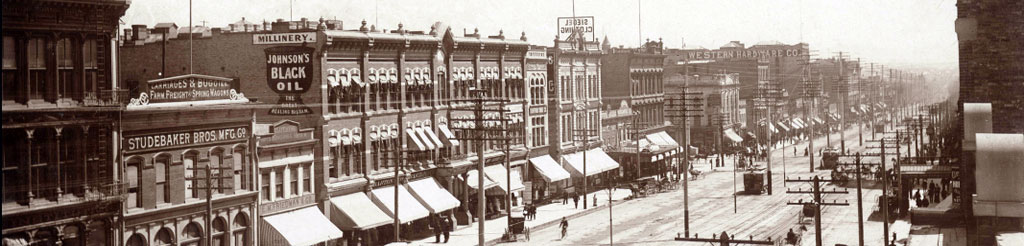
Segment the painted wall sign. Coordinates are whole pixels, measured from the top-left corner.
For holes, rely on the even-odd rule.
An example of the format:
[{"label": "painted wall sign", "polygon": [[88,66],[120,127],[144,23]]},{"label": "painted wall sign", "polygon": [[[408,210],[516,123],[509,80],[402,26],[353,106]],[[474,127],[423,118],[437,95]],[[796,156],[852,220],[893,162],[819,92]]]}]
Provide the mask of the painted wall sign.
[{"label": "painted wall sign", "polygon": [[149,81],[146,84],[149,103],[156,103],[209,100],[230,99],[233,92],[234,87],[231,79],[211,76],[199,75],[185,75]]},{"label": "painted wall sign", "polygon": [[277,105],[271,108],[269,114],[274,115],[300,115],[311,114],[312,110],[302,102],[301,95],[308,91],[312,85],[313,59],[314,48],[309,47],[289,46],[283,46],[281,47],[273,47],[265,49],[267,66],[267,83],[271,90],[279,95],[279,99]]},{"label": "painted wall sign", "polygon": [[291,44],[314,43],[316,42],[316,32],[303,32],[301,33],[282,33],[260,34],[253,34],[253,44],[259,45],[268,44]]},{"label": "painted wall sign", "polygon": [[126,151],[135,151],[162,148],[168,148],[192,145],[203,144],[245,139],[249,136],[248,127],[229,127],[225,128],[192,130],[176,132],[152,134],[137,136],[124,137],[124,146],[126,146]]},{"label": "painted wall sign", "polygon": [[686,51],[685,54],[684,59],[689,60],[705,60],[728,59],[757,59],[783,57],[790,57],[807,56],[808,52],[805,50],[799,49],[746,49],[742,50],[716,50],[694,51]]},{"label": "painted wall sign", "polygon": [[557,18],[557,22],[558,35],[566,42],[575,29],[582,33],[584,37],[589,38],[585,41],[594,41],[595,39],[594,16],[580,16],[578,17],[561,17]]}]

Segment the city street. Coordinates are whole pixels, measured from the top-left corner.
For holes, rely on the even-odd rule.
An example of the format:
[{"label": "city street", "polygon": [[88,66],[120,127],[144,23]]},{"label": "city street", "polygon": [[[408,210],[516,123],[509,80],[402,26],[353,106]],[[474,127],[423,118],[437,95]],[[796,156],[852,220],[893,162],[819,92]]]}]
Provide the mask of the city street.
[{"label": "city street", "polygon": [[[785,194],[786,188],[809,188],[809,184],[783,184],[782,148],[772,152],[774,195],[738,195],[738,212],[733,214],[732,197],[732,160],[728,159],[726,168],[718,168],[703,178],[690,182],[689,190],[690,198],[691,234],[706,238],[723,231],[745,239],[751,236],[759,240],[784,238],[788,229],[801,227],[797,220],[800,206],[785,205],[787,201],[806,200],[813,198],[807,194]],[[675,245],[702,245],[696,241],[689,244],[672,240],[684,230],[682,188],[673,191],[624,202],[613,207],[614,232],[614,244]],[[534,245],[540,243],[550,243],[562,245],[583,245],[608,244],[608,213],[592,213],[569,221],[569,229],[565,239],[559,239],[560,233],[558,226],[554,225],[532,232],[530,241],[518,245]],[[849,200],[851,207],[824,207],[822,214],[823,236],[824,245],[843,243],[854,246],[857,242],[857,221],[855,189],[850,189],[850,195],[830,195],[823,199]],[[881,214],[872,213],[876,198],[881,192],[880,187],[863,188],[864,197],[865,235],[866,245],[880,245],[882,240]],[[802,156],[792,157],[792,145],[786,145],[785,175],[791,178],[812,176],[808,168],[808,158],[802,155],[802,149],[808,144],[804,141],[795,145]],[[857,128],[848,128],[846,132],[846,143],[851,152],[864,151],[863,147],[857,145]],[[807,225],[808,233],[803,236],[803,245],[814,245],[813,222],[809,219]],[[820,135],[815,142],[815,147],[823,146],[826,138]],[[816,170],[815,174],[828,178],[829,170]],[[708,163],[699,161],[694,165],[699,169],[707,168]],[[838,144],[838,134],[833,134],[833,144]],[[737,180],[738,189],[742,189],[742,180]]]}]

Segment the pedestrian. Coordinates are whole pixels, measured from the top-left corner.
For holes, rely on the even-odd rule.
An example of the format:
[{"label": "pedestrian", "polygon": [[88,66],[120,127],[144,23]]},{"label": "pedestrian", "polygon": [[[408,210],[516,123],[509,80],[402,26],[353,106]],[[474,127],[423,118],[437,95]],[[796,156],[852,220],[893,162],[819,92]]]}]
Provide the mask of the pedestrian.
[{"label": "pedestrian", "polygon": [[580,199],[578,194],[574,194],[576,195],[573,195],[573,200],[575,208],[579,209],[579,199]]},{"label": "pedestrian", "polygon": [[444,239],[444,243],[448,243],[450,235],[450,231],[452,231],[453,227],[453,220],[449,217],[445,217],[443,222],[442,225],[442,231]]},{"label": "pedestrian", "polygon": [[796,156],[797,154],[797,149],[794,145],[793,150],[793,156]]},{"label": "pedestrian", "polygon": [[794,233],[792,228],[790,228],[788,234],[787,232],[786,241],[789,244],[796,244],[797,238],[795,233]]},{"label": "pedestrian", "polygon": [[566,192],[564,192],[562,198],[563,198],[562,200],[562,204],[565,205],[566,205],[568,200],[568,195],[570,195]]},{"label": "pedestrian", "polygon": [[433,221],[432,225],[435,237],[435,243],[440,243],[441,241],[441,236],[443,229],[444,220],[440,215],[434,214],[432,217],[432,221]]},{"label": "pedestrian", "polygon": [[530,210],[531,210],[530,212],[531,220],[535,220],[537,213],[537,206],[535,205],[531,205]]},{"label": "pedestrian", "polygon": [[561,238],[559,239],[564,239],[564,238],[566,235],[568,224],[568,223],[565,217],[563,217],[560,223],[561,233]]},{"label": "pedestrian", "polygon": [[593,196],[593,206],[596,207],[598,202],[597,197],[597,196],[595,193]]}]

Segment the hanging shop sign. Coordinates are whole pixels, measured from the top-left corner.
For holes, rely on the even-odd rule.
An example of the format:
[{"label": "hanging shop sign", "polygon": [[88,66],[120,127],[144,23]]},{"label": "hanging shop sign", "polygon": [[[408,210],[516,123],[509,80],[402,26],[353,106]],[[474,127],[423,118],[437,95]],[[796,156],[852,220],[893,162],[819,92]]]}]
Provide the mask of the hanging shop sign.
[{"label": "hanging shop sign", "polygon": [[578,31],[584,38],[589,38],[588,41],[594,41],[595,39],[594,16],[579,16],[577,17],[561,17],[557,18],[557,22],[558,36],[564,38],[563,41],[568,41],[571,37],[573,33]]},{"label": "hanging shop sign", "polygon": [[302,32],[300,33],[281,33],[259,34],[253,34],[253,44],[257,45],[272,44],[291,44],[316,43],[316,32]]},{"label": "hanging shop sign", "polygon": [[238,140],[243,140],[248,138],[249,132],[247,127],[230,127],[210,129],[192,130],[151,134],[125,137],[124,144],[126,151],[137,151],[153,149],[171,148],[185,146],[215,143]]},{"label": "hanging shop sign", "polygon": [[270,109],[269,115],[300,115],[311,114],[312,110],[302,102],[301,95],[308,91],[312,84],[313,58],[314,48],[309,47],[291,46],[282,46],[280,47],[273,47],[265,49],[267,66],[267,83],[271,90],[279,95],[278,104]]}]

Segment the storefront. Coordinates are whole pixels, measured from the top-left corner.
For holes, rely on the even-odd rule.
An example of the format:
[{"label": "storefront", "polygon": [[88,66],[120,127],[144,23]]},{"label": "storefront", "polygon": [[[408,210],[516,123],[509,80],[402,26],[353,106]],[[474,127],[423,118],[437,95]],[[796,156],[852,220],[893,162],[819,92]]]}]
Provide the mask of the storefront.
[{"label": "storefront", "polygon": [[143,84],[141,92],[126,108],[122,121],[121,155],[124,162],[123,177],[128,183],[125,205],[123,243],[127,245],[159,245],[170,243],[185,245],[199,245],[209,237],[215,243],[232,242],[236,245],[254,245],[253,224],[258,195],[255,185],[251,150],[253,112],[248,104],[249,100],[237,92],[238,80],[202,75],[184,75],[149,81]]},{"label": "storefront", "polygon": [[561,167],[562,166],[549,155],[544,155],[532,158],[529,161],[534,170],[531,170],[540,175],[534,175],[534,178],[530,180],[530,187],[531,199],[534,204],[542,204],[565,195],[566,182],[572,175]]}]

